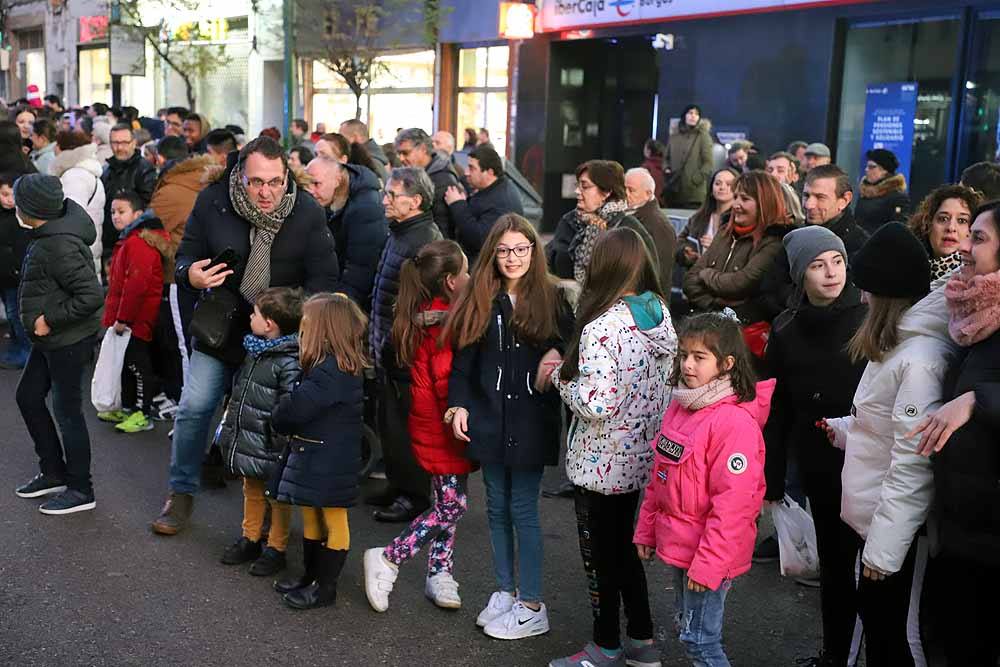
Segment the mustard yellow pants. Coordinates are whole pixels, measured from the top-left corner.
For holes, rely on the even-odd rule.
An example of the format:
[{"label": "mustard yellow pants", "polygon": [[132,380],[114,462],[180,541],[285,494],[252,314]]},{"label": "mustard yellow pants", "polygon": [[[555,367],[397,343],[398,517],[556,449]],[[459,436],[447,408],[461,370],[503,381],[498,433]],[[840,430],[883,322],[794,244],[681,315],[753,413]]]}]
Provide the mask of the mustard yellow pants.
[{"label": "mustard yellow pants", "polygon": [[303,525],[303,535],[306,540],[325,541],[327,548],[334,550],[348,550],[350,546],[350,539],[348,519],[348,513],[346,508],[324,508],[302,507]]},{"label": "mustard yellow pants", "polygon": [[243,478],[244,514],[242,525],[243,536],[255,542],[260,539],[267,505],[271,505],[271,524],[268,536],[268,545],[278,551],[284,552],[287,547],[291,523],[291,506],[265,498],[266,482],[262,480]]}]

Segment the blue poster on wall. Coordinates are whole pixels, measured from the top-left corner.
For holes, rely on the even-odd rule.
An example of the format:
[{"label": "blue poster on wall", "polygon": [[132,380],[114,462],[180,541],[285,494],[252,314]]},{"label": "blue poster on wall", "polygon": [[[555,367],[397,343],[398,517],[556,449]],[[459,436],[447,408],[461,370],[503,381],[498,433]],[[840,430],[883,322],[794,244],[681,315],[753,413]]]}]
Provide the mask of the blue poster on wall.
[{"label": "blue poster on wall", "polygon": [[894,83],[874,84],[867,86],[864,126],[861,154],[861,173],[863,173],[867,162],[865,155],[869,150],[880,148],[892,151],[899,161],[898,173],[902,174],[909,181],[913,145],[914,127],[918,88],[916,82],[898,82]]}]

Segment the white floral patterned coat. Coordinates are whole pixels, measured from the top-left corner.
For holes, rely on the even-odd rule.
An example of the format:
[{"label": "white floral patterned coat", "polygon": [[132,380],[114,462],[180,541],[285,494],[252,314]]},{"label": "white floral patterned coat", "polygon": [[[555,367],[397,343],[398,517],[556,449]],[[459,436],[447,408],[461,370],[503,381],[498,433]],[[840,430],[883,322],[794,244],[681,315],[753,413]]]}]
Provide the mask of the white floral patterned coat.
[{"label": "white floral patterned coat", "polygon": [[579,348],[579,373],[570,381],[558,380],[558,368],[553,377],[561,397],[574,414],[568,437],[566,469],[569,479],[576,485],[604,495],[624,494],[642,490],[647,483],[654,455],[651,443],[657,434],[669,399],[668,379],[677,349],[677,340],[667,307],[657,296],[647,293],[636,297],[625,297],[583,328]]}]

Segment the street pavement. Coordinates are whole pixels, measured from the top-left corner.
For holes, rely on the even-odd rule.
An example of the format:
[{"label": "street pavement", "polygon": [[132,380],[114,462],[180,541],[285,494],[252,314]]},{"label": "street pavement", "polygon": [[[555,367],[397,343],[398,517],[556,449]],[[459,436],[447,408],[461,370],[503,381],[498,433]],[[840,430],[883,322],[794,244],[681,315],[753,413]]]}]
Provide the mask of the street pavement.
[{"label": "street pavement", "polygon": [[[369,608],[363,592],[361,550],[388,542],[402,526],[374,523],[364,505],[350,510],[352,552],[339,584],[337,606],[303,613],[285,608],[267,580],[250,576],[244,566],[222,566],[218,560],[222,549],[240,535],[241,495],[238,483],[198,496],[192,527],[176,538],[152,535],[148,526],[164,500],[169,456],[168,424],[158,423],[155,431],[135,436],[121,435],[95,419],[88,403],[97,510],[63,517],[48,517],[37,512],[38,501],[16,498],[12,489],[36,473],[36,459],[14,401],[17,373],[0,370],[0,449],[0,665],[71,667],[81,666],[224,665],[277,664],[338,666],[342,665],[541,666],[552,658],[574,652],[590,639],[591,621],[588,596],[579,554],[571,500],[540,499],[545,541],[545,594],[552,630],[545,636],[511,642],[490,639],[475,627],[475,617],[493,589],[482,483],[478,474],[470,482],[470,510],[458,528],[455,574],[465,606],[455,613],[436,609],[423,595],[424,555],[403,566],[387,614],[377,614]],[[796,659],[816,653],[820,640],[819,593],[779,578],[777,563],[758,565],[736,582],[728,600],[724,642],[734,666],[793,666]],[[665,665],[687,665],[672,627],[673,592],[665,567],[657,561],[647,569],[657,640]],[[297,515],[289,556],[296,569],[300,558],[300,523]]]}]

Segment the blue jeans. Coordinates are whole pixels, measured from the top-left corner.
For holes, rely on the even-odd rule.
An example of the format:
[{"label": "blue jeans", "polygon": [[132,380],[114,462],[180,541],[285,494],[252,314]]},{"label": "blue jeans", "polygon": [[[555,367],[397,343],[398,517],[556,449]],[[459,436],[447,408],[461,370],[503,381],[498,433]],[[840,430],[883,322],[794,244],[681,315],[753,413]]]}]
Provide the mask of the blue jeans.
[{"label": "blue jeans", "polygon": [[[532,603],[541,601],[542,560],[543,550],[538,505],[543,468],[512,468],[499,464],[483,464],[482,469],[486,492],[487,513],[492,547],[496,581],[499,589],[512,594],[519,589],[519,600]],[[518,568],[520,587],[515,584],[514,534],[516,530],[518,545]]]},{"label": "blue jeans", "polygon": [[11,288],[4,288],[0,294],[3,301],[6,315],[10,328],[11,337],[4,360],[15,365],[22,366],[26,363],[31,345],[21,321],[16,287]]},{"label": "blue jeans", "polygon": [[183,388],[174,424],[174,433],[172,444],[169,484],[172,493],[193,494],[199,490],[202,463],[207,446],[212,417],[232,382],[234,369],[215,358],[195,350],[190,357],[189,376]]},{"label": "blue jeans", "polygon": [[688,579],[686,570],[673,566],[676,603],[675,621],[680,639],[694,667],[729,667],[730,663],[721,645],[725,601],[731,582],[724,580],[716,591],[694,592],[687,588]]}]

